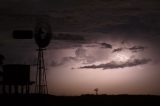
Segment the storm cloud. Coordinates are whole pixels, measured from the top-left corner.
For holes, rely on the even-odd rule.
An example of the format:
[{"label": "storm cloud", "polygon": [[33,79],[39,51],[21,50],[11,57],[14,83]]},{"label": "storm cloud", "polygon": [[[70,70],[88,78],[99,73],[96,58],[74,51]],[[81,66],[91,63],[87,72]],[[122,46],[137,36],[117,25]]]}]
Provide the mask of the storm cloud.
[{"label": "storm cloud", "polygon": [[86,50],[82,48],[77,48],[79,49],[76,49],[75,53],[76,57],[81,58],[85,58],[86,56]]},{"label": "storm cloud", "polygon": [[51,61],[50,66],[54,67],[63,65],[70,62],[75,62],[79,60],[75,57],[63,57],[62,60],[58,61],[60,62],[53,60]]},{"label": "storm cloud", "polygon": [[133,52],[138,52],[143,51],[147,48],[143,46],[131,46],[133,47],[125,48],[120,48],[122,47],[118,48],[117,48],[112,51],[113,53],[118,52],[120,52],[124,50],[129,50]]},{"label": "storm cloud", "polygon": [[118,63],[113,61],[105,64],[94,65],[90,65],[81,67],[79,67],[83,69],[84,68],[89,68],[93,69],[102,68],[103,70],[108,69],[114,69],[119,68],[132,67],[145,64],[149,63],[151,60],[152,59],[135,59],[133,60],[129,60],[126,62],[122,62]]},{"label": "storm cloud", "polygon": [[107,43],[101,43],[99,44],[103,47],[101,48],[108,48],[112,49],[112,45]]},{"label": "storm cloud", "polygon": [[132,51],[134,52],[141,51],[142,51],[146,48],[142,46],[134,46],[128,49]]},{"label": "storm cloud", "polygon": [[113,52],[119,52],[123,50],[123,48],[118,48],[116,49],[115,49],[111,52],[115,53]]},{"label": "storm cloud", "polygon": [[85,41],[85,38],[83,36],[70,34],[60,33],[58,34],[53,36],[52,38],[55,40],[63,40],[76,41]]}]

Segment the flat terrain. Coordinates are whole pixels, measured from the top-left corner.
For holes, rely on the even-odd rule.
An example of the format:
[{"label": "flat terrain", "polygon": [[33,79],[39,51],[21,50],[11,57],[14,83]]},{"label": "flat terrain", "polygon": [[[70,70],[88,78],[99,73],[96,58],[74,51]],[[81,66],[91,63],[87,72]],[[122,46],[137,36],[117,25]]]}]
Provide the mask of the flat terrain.
[{"label": "flat terrain", "polygon": [[74,96],[62,96],[44,95],[37,95],[34,94],[30,95],[0,95],[0,106],[144,106],[148,105],[153,106],[160,106],[160,96],[148,95],[97,95],[99,96],[92,95]]}]

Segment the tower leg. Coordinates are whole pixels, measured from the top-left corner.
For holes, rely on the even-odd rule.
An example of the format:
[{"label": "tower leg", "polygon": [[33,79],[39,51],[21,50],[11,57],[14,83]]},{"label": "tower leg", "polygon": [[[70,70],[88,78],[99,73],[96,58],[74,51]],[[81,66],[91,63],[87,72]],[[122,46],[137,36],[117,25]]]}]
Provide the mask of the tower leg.
[{"label": "tower leg", "polygon": [[37,68],[36,77],[36,81],[35,92],[39,94],[48,94],[47,83],[46,76],[46,72],[44,60],[43,51],[45,49],[39,48],[38,51],[38,55]]}]

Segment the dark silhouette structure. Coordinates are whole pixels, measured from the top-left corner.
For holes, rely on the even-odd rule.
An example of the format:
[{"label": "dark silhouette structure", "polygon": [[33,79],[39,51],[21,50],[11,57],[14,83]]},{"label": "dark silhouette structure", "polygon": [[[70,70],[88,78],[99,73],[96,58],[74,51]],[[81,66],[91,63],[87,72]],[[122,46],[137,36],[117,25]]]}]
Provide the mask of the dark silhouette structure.
[{"label": "dark silhouette structure", "polygon": [[29,30],[14,30],[13,33],[13,38],[16,39],[32,39],[33,37],[33,31]]},{"label": "dark silhouette structure", "polygon": [[35,93],[42,94],[48,94],[47,82],[46,75],[46,70],[44,60],[44,55],[43,50],[45,49],[40,48],[36,51],[38,51],[38,55],[37,66],[36,78]]},{"label": "dark silhouette structure", "polygon": [[3,55],[0,54],[0,65],[4,64],[3,63],[4,58],[5,59]]},{"label": "dark silhouette structure", "polygon": [[[48,94],[47,82],[46,75],[46,71],[44,59],[44,54],[43,52],[48,45],[49,45],[51,38],[52,34],[51,27],[48,23],[49,22],[45,22],[42,18],[42,20],[40,19],[35,28],[34,37],[35,41],[38,46],[38,50],[37,48],[38,53],[37,68],[36,76],[35,89],[35,93],[42,94]],[[16,39],[32,39],[33,35],[33,31],[29,30],[14,30],[13,33],[13,38]],[[30,84],[30,82],[28,86],[28,82],[27,84],[27,88],[26,86],[27,91],[26,91],[28,94],[28,87]],[[18,87],[14,88],[17,89],[17,88]],[[17,91],[16,89],[15,91]]]},{"label": "dark silhouette structure", "polygon": [[[0,66],[3,65],[3,61],[5,58],[1,53],[0,55]],[[3,75],[2,70],[0,70],[0,77]]]},{"label": "dark silhouette structure", "polygon": [[48,23],[42,22],[41,22],[37,24],[35,31],[35,38],[36,44],[37,44],[39,48],[37,49],[38,53],[37,68],[36,79],[35,92],[39,94],[48,94],[47,82],[46,75],[46,71],[44,59],[44,54],[43,52],[48,45],[49,45],[51,38],[52,33],[51,28],[51,27]]},{"label": "dark silhouette structure", "polygon": [[98,90],[100,89],[96,88],[93,90],[97,93],[95,94],[98,95]]},{"label": "dark silhouette structure", "polygon": [[30,80],[30,65],[18,64],[6,64],[8,65],[3,65],[3,72],[2,81],[0,83],[2,85],[3,93],[6,94],[29,94],[30,92],[30,85],[31,85],[35,82],[31,81]]}]

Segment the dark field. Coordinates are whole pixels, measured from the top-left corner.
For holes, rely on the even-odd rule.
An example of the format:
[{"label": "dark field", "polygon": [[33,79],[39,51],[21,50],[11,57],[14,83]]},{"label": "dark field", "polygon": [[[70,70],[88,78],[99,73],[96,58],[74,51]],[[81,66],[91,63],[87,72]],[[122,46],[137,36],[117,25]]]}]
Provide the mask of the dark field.
[{"label": "dark field", "polygon": [[146,95],[99,95],[97,96],[93,95],[75,96],[62,96],[44,95],[36,95],[32,94],[34,95],[1,95],[0,98],[0,106],[144,106],[148,105],[153,106],[160,106],[160,96]]}]

